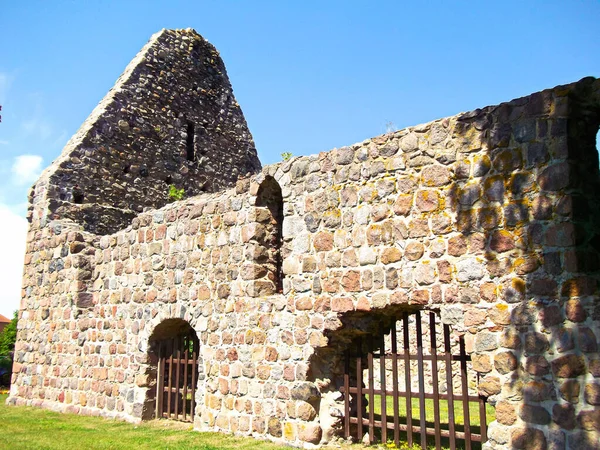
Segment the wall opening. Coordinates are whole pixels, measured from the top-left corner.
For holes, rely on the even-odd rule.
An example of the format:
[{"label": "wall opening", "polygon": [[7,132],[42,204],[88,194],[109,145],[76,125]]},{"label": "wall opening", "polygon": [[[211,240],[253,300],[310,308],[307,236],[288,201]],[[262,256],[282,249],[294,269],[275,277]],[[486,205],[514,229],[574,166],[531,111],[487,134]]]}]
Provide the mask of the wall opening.
[{"label": "wall opening", "polygon": [[84,199],[84,193],[82,189],[77,185],[75,185],[72,190],[72,194],[73,202],[76,204],[82,204]]},{"label": "wall opening", "polygon": [[453,334],[450,326],[442,324],[437,313],[432,311],[390,310],[380,313],[348,317],[343,348],[343,378],[341,386],[344,416],[341,423],[341,433],[347,439],[372,443],[394,441],[397,446],[404,441],[410,446],[418,442],[424,448],[454,447],[469,442],[468,448],[479,448],[487,439],[487,424],[494,419],[493,408],[486,403],[486,398],[477,394],[477,374],[472,368],[471,357],[467,354],[462,336]]},{"label": "wall opening", "polygon": [[188,122],[187,127],[186,149],[187,157],[187,161],[195,161],[196,159],[195,150],[194,152],[195,137],[194,122]]},{"label": "wall opening", "polygon": [[150,377],[149,388],[143,414],[143,419],[161,418],[187,422],[193,422],[196,405],[196,391],[201,369],[199,354],[199,341],[196,333],[187,321],[179,319],[167,319],[156,327],[149,341]]},{"label": "wall opening", "polygon": [[282,254],[281,250],[282,246],[283,208],[283,200],[281,188],[277,182],[273,177],[267,176],[258,189],[256,202],[257,214],[257,221],[264,225],[266,230],[264,241],[260,242],[267,257],[264,262],[267,268],[267,275],[269,279],[274,285],[277,292],[283,292]]}]

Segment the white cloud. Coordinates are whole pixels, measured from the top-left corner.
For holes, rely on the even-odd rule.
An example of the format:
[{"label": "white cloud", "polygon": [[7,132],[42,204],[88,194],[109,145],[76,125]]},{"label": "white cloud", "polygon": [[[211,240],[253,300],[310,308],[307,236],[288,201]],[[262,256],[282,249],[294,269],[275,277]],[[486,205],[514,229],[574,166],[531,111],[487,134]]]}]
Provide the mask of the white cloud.
[{"label": "white cloud", "polygon": [[10,143],[9,141],[5,140],[0,140],[0,145],[9,145]]},{"label": "white cloud", "polygon": [[0,259],[0,285],[2,288],[0,291],[0,313],[7,317],[12,318],[13,312],[19,308],[21,296],[21,288],[25,247],[28,223],[26,219],[15,213],[6,205],[0,203],[0,235],[7,237],[2,244],[2,256]]},{"label": "white cloud", "polygon": [[18,185],[25,185],[36,181],[42,170],[42,166],[43,158],[38,155],[18,155],[15,159],[11,169],[14,183]]}]

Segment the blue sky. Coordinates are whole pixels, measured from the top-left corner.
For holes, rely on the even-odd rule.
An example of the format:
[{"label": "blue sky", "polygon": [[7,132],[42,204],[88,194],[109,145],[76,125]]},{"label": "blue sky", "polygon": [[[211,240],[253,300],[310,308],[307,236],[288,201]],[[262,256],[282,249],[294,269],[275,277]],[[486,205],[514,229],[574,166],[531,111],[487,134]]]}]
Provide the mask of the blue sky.
[{"label": "blue sky", "polygon": [[15,237],[5,244],[0,271],[0,283],[11,288],[0,294],[0,313],[9,316],[18,304],[27,191],[41,170],[57,157],[65,143],[114,83],[124,68],[154,32],[164,28],[194,28],[218,48],[223,58],[237,98],[245,114],[263,165],[278,161],[281,153],[311,154],[360,141],[386,131],[386,124],[401,128],[507,100],[588,76],[600,76],[600,1],[584,1],[412,2],[392,1],[219,1],[44,1],[12,2],[0,0],[0,172],[0,233]]}]

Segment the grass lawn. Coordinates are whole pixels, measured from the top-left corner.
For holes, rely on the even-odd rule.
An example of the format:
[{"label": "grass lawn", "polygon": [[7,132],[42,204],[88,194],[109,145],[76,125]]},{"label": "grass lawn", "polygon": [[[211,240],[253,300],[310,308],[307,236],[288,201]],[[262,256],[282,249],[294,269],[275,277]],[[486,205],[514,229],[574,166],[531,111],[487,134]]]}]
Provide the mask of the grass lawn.
[{"label": "grass lawn", "polygon": [[175,449],[224,450],[231,449],[242,450],[246,449],[267,450],[287,450],[291,448],[250,438],[239,438],[217,433],[200,433],[191,431],[191,425],[172,424],[166,421],[154,421],[140,425],[136,425],[108,419],[57,413],[37,408],[5,406],[6,395],[0,395],[0,448],[13,450],[26,449],[92,450],[151,449]]},{"label": "grass lawn", "polygon": [[[469,406],[470,422],[471,426],[479,427],[480,423],[479,408],[479,404],[475,402],[470,402]],[[461,425],[461,430],[464,423],[464,413],[462,401],[454,401],[454,410],[455,424]],[[443,428],[447,428],[448,420],[448,402],[442,399],[440,402],[440,421]],[[425,399],[426,422],[433,423],[434,418],[434,403],[432,399]],[[411,398],[413,422],[420,420],[420,404],[417,398]],[[401,423],[406,423],[406,399],[400,397],[399,402],[399,415]],[[387,416],[393,420],[393,398],[389,395],[386,399],[386,406]],[[487,403],[486,408],[486,419],[488,424],[495,419],[495,409]],[[378,395],[374,395],[374,412],[377,416],[381,414],[381,397]]]},{"label": "grass lawn", "polygon": [[[153,421],[135,425],[119,421],[101,418],[57,413],[38,408],[5,406],[6,394],[0,394],[0,449],[20,449],[97,450],[156,449],[243,450],[247,449],[266,450],[289,450],[289,447],[249,438],[240,438],[218,433],[203,433],[193,432],[190,425],[165,421]],[[471,404],[473,430],[478,432],[478,404]],[[433,421],[433,404],[431,400],[426,400],[427,422]],[[413,416],[417,425],[419,417],[418,401],[413,399]],[[441,418],[447,421],[447,405],[441,401]],[[365,448],[361,445],[349,445],[341,444],[342,448],[351,450]],[[380,415],[380,397],[375,395],[375,413]],[[488,422],[494,419],[494,409],[488,405],[487,416]],[[405,422],[405,403],[400,402],[401,422]],[[462,410],[457,408],[455,414],[458,424],[462,423]],[[382,444],[370,448],[390,449],[395,446]],[[419,438],[416,434],[413,450],[419,450]],[[402,432],[400,440],[406,440],[406,435]],[[400,445],[401,450],[408,448],[405,443]],[[448,448],[447,443],[443,441],[444,448]],[[388,407],[392,405],[390,397]]]}]

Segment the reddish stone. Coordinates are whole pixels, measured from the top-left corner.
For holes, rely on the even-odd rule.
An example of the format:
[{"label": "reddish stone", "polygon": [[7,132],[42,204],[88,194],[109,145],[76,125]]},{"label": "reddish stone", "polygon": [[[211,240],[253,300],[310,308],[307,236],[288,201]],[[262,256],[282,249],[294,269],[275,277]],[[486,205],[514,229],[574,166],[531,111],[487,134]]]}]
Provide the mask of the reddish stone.
[{"label": "reddish stone", "polygon": [[332,311],[340,312],[344,312],[353,311],[354,307],[353,302],[351,298],[344,297],[340,298],[336,297],[331,300],[331,307]]},{"label": "reddish stone", "polygon": [[495,355],[494,360],[494,365],[497,371],[501,374],[506,374],[516,369],[518,365],[517,359],[513,353],[509,351],[505,352],[501,352]]},{"label": "reddish stone", "polygon": [[402,259],[402,254],[400,250],[396,247],[390,247],[392,248],[387,248],[382,252],[381,257],[381,262],[384,264],[389,264],[400,261],[401,257]]},{"label": "reddish stone", "polygon": [[597,408],[593,410],[588,410],[580,411],[577,418],[579,424],[582,429],[590,431],[600,431],[600,409]]},{"label": "reddish stone", "polygon": [[419,260],[423,255],[424,251],[424,247],[422,243],[413,241],[409,243],[406,247],[405,252],[405,258],[411,261]]},{"label": "reddish stone", "polygon": [[564,318],[560,307],[556,305],[553,305],[546,307],[540,311],[539,316],[540,321],[545,327],[549,327],[560,324],[564,321]]},{"label": "reddish stone", "polygon": [[569,186],[570,182],[570,168],[568,162],[563,162],[547,167],[538,177],[537,182],[542,190],[553,192],[559,191]]},{"label": "reddish stone", "polygon": [[505,230],[497,230],[492,236],[490,243],[490,249],[496,252],[500,253],[505,252],[511,250],[515,248],[515,237],[509,232]]},{"label": "reddish stone", "polygon": [[582,304],[579,300],[570,300],[565,303],[565,310],[566,316],[570,321],[575,322],[582,322],[586,320],[587,314]]},{"label": "reddish stone", "polygon": [[410,302],[412,304],[421,304],[423,305],[429,303],[429,291],[427,290],[415,290],[411,293]]},{"label": "reddish stone", "polygon": [[356,292],[361,290],[360,283],[360,271],[350,270],[345,273],[342,278],[342,286],[346,291],[351,292]]},{"label": "reddish stone", "polygon": [[547,450],[547,442],[543,431],[535,428],[520,428],[512,431],[511,438],[511,448],[518,450]]},{"label": "reddish stone", "polygon": [[429,186],[440,186],[450,183],[451,175],[449,169],[443,166],[439,165],[430,165],[423,168],[421,175],[422,179],[424,185]]},{"label": "reddish stone", "polygon": [[500,423],[504,425],[511,425],[515,423],[517,417],[514,406],[508,402],[504,401],[499,401],[496,406],[496,420]]},{"label": "reddish stone", "polygon": [[412,202],[413,198],[412,194],[400,194],[397,198],[393,205],[393,210],[396,215],[401,215],[405,216],[409,214],[412,207]]},{"label": "reddish stone", "polygon": [[436,191],[432,190],[419,190],[416,194],[415,204],[418,210],[422,212],[428,212],[436,210],[439,206],[439,195]]},{"label": "reddish stone", "polygon": [[527,358],[525,362],[525,370],[530,374],[536,376],[542,376],[547,375],[550,371],[550,365],[545,357],[541,355],[536,355]]},{"label": "reddish stone", "polygon": [[333,234],[325,231],[321,231],[316,234],[314,240],[313,244],[316,251],[329,251],[333,249]]},{"label": "reddish stone", "polygon": [[448,244],[448,253],[453,256],[461,256],[467,252],[467,241],[463,236],[459,235],[449,239]]},{"label": "reddish stone", "polygon": [[590,277],[577,277],[566,281],[563,285],[561,291],[561,295],[565,297],[576,297],[589,295],[593,295],[596,289],[596,280]]},{"label": "reddish stone", "polygon": [[557,358],[552,361],[552,370],[555,375],[560,378],[575,378],[586,373],[586,367],[584,358],[581,356],[571,354]]},{"label": "reddish stone", "polygon": [[591,405],[598,406],[600,405],[600,383],[589,383],[585,385],[584,393],[584,397],[587,403]]},{"label": "reddish stone", "polygon": [[554,247],[569,247],[575,245],[575,229],[573,224],[569,222],[560,223],[549,226],[544,236],[544,243],[549,246]]},{"label": "reddish stone", "polygon": [[451,265],[448,261],[444,260],[438,260],[437,263],[438,274],[438,278],[441,283],[449,283],[452,279],[452,269]]},{"label": "reddish stone", "polygon": [[562,428],[566,430],[572,430],[576,425],[575,408],[570,404],[557,404],[559,403],[553,405],[552,414],[553,421]]}]

